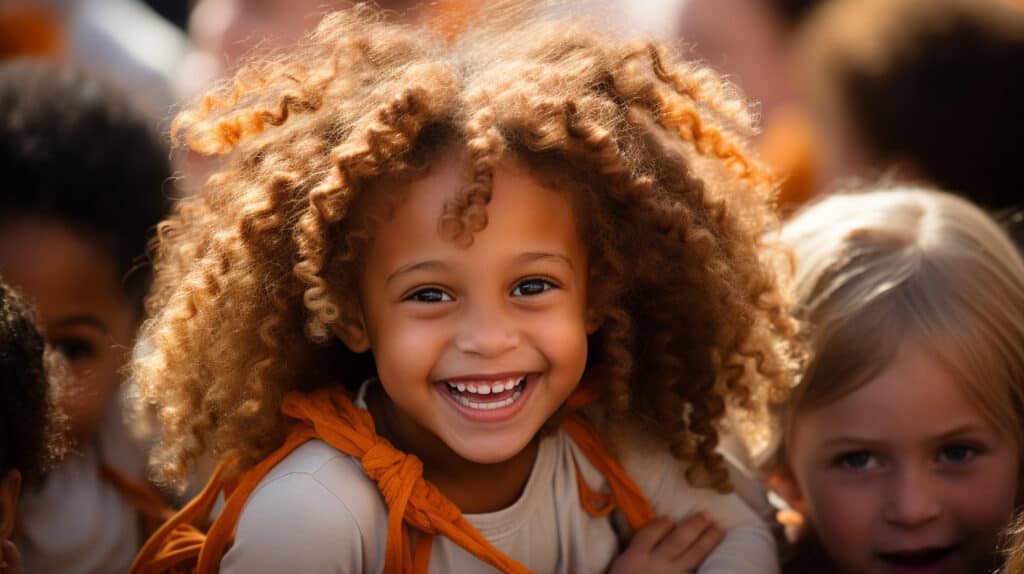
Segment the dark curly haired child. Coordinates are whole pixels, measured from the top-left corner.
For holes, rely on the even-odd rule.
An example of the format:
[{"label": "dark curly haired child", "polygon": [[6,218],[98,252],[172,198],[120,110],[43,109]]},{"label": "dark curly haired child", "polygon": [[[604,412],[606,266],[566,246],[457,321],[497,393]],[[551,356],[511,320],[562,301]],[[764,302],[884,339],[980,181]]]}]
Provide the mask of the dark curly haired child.
[{"label": "dark curly haired child", "polygon": [[26,60],[0,65],[0,171],[5,177],[0,199],[0,274],[36,307],[39,326],[50,346],[67,361],[67,377],[60,404],[68,419],[68,437],[72,451],[39,488],[26,492],[21,501],[17,539],[28,572],[124,572],[146,536],[140,527],[139,510],[159,500],[144,486],[145,452],[128,436],[121,407],[121,368],[128,360],[149,279],[145,267],[139,267],[148,236],[169,210],[162,188],[170,173],[166,148],[119,93],[79,70]]},{"label": "dark curly haired child", "polygon": [[3,545],[0,551],[0,572],[15,574],[21,571],[21,555],[11,538],[15,528],[19,495],[24,485],[35,485],[63,453],[63,444],[59,434],[63,420],[55,405],[58,387],[55,376],[61,370],[54,367],[54,360],[46,351],[44,340],[36,327],[31,310],[19,295],[0,280],[0,391],[5,399],[0,402],[0,539]]},{"label": "dark curly haired child", "polygon": [[1017,189],[1020,175],[1015,167],[1024,119],[1018,103],[1024,98],[1024,4],[1017,0],[832,0],[811,11],[792,47],[818,124],[827,131],[822,148],[827,177],[862,177],[870,171],[887,171],[893,177],[908,181],[927,180],[938,187],[963,196],[989,210],[1024,249],[1024,204]]},{"label": "dark curly haired child", "polygon": [[164,444],[155,461],[166,480],[182,479],[202,454],[212,452],[223,462],[207,490],[146,544],[132,570],[160,572],[175,564],[207,572],[590,572],[661,571],[776,572],[776,550],[768,529],[729,488],[718,439],[727,405],[757,415],[767,398],[790,384],[791,328],[776,279],[758,239],[771,223],[772,181],[744,151],[749,122],[743,102],[709,70],[675,60],[657,43],[627,41],[564,14],[532,17],[508,5],[482,17],[452,46],[425,30],[388,24],[369,7],[330,15],[297,51],[244,66],[231,84],[178,117],[174,131],[197,151],[229,153],[227,168],[161,226],[151,320],[143,331],[153,350],[133,363],[139,391],[159,411]]}]

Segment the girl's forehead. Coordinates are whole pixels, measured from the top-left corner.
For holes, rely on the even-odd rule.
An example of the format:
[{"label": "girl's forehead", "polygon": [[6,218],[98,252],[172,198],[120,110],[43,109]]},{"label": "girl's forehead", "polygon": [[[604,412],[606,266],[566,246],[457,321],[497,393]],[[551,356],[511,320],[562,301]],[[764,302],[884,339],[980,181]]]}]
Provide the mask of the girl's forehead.
[{"label": "girl's forehead", "polygon": [[965,392],[964,384],[925,348],[914,343],[904,343],[890,364],[875,376],[842,397],[816,408],[796,415],[794,421],[794,441],[796,445],[826,444],[845,440],[875,442],[893,445],[924,445],[959,432],[979,432],[997,436],[1001,431]]},{"label": "girl's forehead", "polygon": [[[392,204],[389,217],[377,223],[372,232],[374,237],[368,256],[366,271],[392,273],[392,269],[414,264],[418,261],[446,261],[455,266],[478,263],[489,269],[497,269],[501,260],[509,261],[526,253],[552,253],[579,261],[576,266],[583,267],[585,254],[575,221],[574,206],[566,194],[547,188],[524,170],[504,163],[495,167],[489,202],[470,205],[460,213],[451,207],[465,199],[461,163],[451,156],[435,166],[423,177],[408,183],[406,189],[399,191],[403,200]],[[445,226],[455,219],[468,230],[472,241],[462,241],[445,232]]]},{"label": "girl's forehead", "polygon": [[416,210],[425,210],[439,217],[459,194],[470,188],[487,188],[490,200],[484,210],[489,210],[497,195],[515,196],[525,188],[535,187],[566,195],[573,200],[574,213],[580,211],[576,206],[575,196],[585,186],[567,160],[563,162],[547,160],[542,163],[507,151],[490,164],[491,177],[479,178],[474,175],[475,168],[467,151],[462,146],[449,146],[426,162],[423,168],[411,173],[382,177],[368,186],[368,192],[360,201],[360,209],[378,220],[389,220],[394,217],[397,207],[411,203],[416,205]]}]

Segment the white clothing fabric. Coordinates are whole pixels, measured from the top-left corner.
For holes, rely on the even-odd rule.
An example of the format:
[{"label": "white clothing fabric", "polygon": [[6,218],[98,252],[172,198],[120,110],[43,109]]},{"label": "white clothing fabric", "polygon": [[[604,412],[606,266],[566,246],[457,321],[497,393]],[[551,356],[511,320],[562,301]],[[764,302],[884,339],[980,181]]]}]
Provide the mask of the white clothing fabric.
[{"label": "white clothing fabric", "polygon": [[111,82],[120,87],[153,121],[153,127],[163,130],[165,122],[173,116],[172,106],[183,96],[192,96],[177,92],[177,84],[183,80],[182,73],[186,62],[194,51],[185,34],[141,2],[136,0],[64,0],[58,4],[63,10],[68,32],[71,58],[87,67],[104,74]]},{"label": "white clothing fabric", "polygon": [[102,574],[126,572],[142,543],[138,512],[123,497],[116,488],[101,477],[100,466],[104,462],[128,477],[140,479],[144,476],[145,460],[143,452],[130,438],[122,418],[122,403],[115,399],[106,412],[96,444],[83,451],[71,455],[49,475],[39,489],[25,492],[19,501],[19,531],[14,540],[22,554],[24,572],[32,574]]},{"label": "white clothing fabric", "polygon": [[[270,471],[252,493],[240,517],[233,545],[221,561],[221,572],[254,574],[290,571],[314,573],[377,573],[383,570],[387,528],[387,508],[375,484],[365,475],[357,459],[344,454],[318,439],[299,447]],[[496,548],[536,573],[573,573],[604,572],[620,550],[622,518],[592,517],[580,505],[575,470],[577,464],[591,489],[608,492],[606,481],[563,430],[542,439],[534,467],[520,498],[509,507],[492,513],[465,516]],[[617,446],[625,469],[650,500],[657,513],[680,519],[705,509],[728,531],[722,542],[699,569],[700,574],[778,573],[775,543],[767,526],[736,496],[693,487],[684,482],[684,466],[663,447],[638,435],[624,437]],[[494,573],[494,569],[440,535],[434,540],[429,572]]]}]

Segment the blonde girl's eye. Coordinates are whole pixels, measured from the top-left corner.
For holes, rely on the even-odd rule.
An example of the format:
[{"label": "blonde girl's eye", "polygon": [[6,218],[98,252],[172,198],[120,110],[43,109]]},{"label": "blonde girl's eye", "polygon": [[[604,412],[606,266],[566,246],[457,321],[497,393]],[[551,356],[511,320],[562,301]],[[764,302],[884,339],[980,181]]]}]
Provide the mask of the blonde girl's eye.
[{"label": "blonde girl's eye", "polygon": [[511,294],[516,297],[531,296],[535,296],[549,290],[557,287],[554,283],[548,280],[540,278],[532,278],[521,281],[517,284]]},{"label": "blonde girl's eye", "polygon": [[939,464],[963,464],[971,460],[980,453],[980,449],[971,445],[963,444],[953,443],[941,446],[937,455]]},{"label": "blonde girl's eye", "polygon": [[854,472],[862,472],[872,470],[879,466],[879,462],[876,456],[870,452],[865,450],[841,453],[833,459],[833,465],[843,470]]},{"label": "blonde girl's eye", "polygon": [[420,303],[436,303],[449,302],[454,300],[451,295],[439,288],[433,287],[418,289],[403,299],[405,300]]}]

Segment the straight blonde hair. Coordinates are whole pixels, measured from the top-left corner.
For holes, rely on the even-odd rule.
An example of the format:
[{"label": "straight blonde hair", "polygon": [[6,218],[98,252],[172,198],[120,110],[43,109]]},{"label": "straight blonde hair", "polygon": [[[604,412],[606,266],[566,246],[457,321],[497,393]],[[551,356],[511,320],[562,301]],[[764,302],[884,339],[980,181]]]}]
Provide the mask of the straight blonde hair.
[{"label": "straight blonde hair", "polygon": [[785,445],[791,439],[796,415],[831,403],[856,390],[890,365],[904,342],[912,340],[942,364],[962,386],[969,400],[994,426],[1024,446],[1024,261],[1005,233],[979,208],[955,195],[919,188],[899,188],[831,196],[804,209],[783,227],[782,238],[795,249],[795,314],[804,324],[804,334],[810,354],[803,375],[780,414],[781,427],[761,459],[768,470],[781,469],[786,460]]}]

